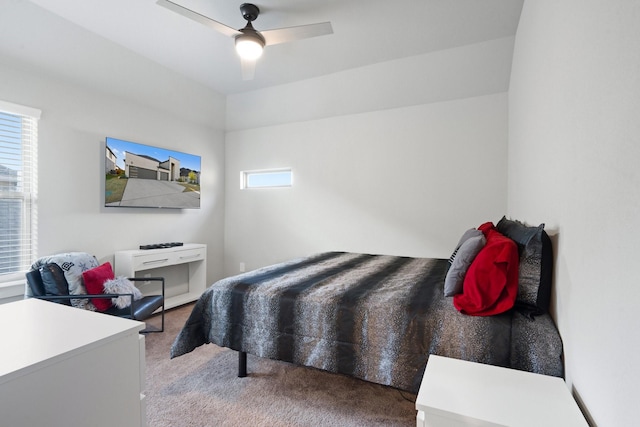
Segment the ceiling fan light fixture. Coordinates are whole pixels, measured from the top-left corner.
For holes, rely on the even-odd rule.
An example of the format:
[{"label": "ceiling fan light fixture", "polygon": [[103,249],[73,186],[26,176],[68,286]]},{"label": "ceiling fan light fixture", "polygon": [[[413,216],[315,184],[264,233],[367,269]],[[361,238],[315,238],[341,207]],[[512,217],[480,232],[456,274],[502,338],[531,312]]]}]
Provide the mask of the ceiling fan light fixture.
[{"label": "ceiling fan light fixture", "polygon": [[248,60],[257,60],[262,54],[265,43],[263,38],[257,34],[249,33],[244,33],[236,37],[235,42],[236,51],[241,58]]},{"label": "ceiling fan light fixture", "polygon": [[198,12],[175,3],[176,0],[156,0],[157,4],[206,26],[210,27],[224,35],[235,39],[236,51],[241,59],[243,80],[249,80],[253,79],[256,60],[261,56],[265,46],[272,45],[325,35],[332,34],[333,30],[330,22],[326,22],[282,28],[278,28],[259,32],[253,28],[252,22],[257,19],[260,13],[259,7],[250,3],[244,3],[240,5],[240,11],[247,24],[243,29],[236,29],[208,17]]}]

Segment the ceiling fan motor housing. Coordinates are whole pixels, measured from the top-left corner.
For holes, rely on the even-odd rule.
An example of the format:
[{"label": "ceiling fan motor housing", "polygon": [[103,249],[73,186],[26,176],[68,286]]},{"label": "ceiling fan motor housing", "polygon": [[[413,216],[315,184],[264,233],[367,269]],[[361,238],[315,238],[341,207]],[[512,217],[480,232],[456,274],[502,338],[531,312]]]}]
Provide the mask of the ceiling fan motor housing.
[{"label": "ceiling fan motor housing", "polygon": [[259,15],[260,11],[258,7],[256,5],[248,3],[244,3],[240,5],[240,10],[244,19],[250,22],[256,20]]}]

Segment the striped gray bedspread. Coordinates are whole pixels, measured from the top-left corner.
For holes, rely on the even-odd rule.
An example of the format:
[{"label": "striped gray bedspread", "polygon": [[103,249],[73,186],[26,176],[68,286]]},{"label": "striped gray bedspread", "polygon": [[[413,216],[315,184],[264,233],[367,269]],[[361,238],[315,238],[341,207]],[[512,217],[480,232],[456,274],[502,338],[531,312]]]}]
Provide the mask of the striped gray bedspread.
[{"label": "striped gray bedspread", "polygon": [[554,323],[548,315],[538,316],[533,321],[515,311],[489,317],[474,317],[461,314],[452,306],[452,298],[444,297],[443,284],[449,264],[447,260],[337,252],[328,252],[282,263],[218,281],[205,291],[196,303],[190,316],[171,347],[171,358],[185,354],[208,342],[261,357],[285,361],[347,375],[417,393],[429,354],[433,354],[558,376],[563,375],[562,344]]}]

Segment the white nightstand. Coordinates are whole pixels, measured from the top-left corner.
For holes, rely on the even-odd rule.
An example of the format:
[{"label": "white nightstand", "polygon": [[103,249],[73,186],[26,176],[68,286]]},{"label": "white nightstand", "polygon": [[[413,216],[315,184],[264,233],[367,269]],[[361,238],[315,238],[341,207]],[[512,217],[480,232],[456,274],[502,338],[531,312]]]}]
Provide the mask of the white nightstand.
[{"label": "white nightstand", "polygon": [[498,426],[521,427],[573,427],[589,427],[570,393],[563,379],[511,369],[448,358],[430,354],[416,402],[418,427]]}]

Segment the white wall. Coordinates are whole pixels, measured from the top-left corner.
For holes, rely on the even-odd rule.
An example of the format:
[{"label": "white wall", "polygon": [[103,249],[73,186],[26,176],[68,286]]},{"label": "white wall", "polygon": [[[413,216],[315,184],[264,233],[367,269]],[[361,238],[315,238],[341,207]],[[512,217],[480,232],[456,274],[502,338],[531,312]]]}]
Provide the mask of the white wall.
[{"label": "white wall", "polygon": [[[506,211],[506,94],[497,94],[463,100],[374,112],[228,133],[226,139],[226,205],[225,274],[237,273],[241,261],[250,269],[291,258],[325,250],[339,250],[447,258],[464,229],[488,220],[497,220]],[[293,167],[295,185],[291,188],[240,190],[240,171],[279,167]]]},{"label": "white wall", "polygon": [[[228,133],[226,155],[226,214],[225,269],[226,274],[238,273],[239,262],[244,262],[249,269],[290,258],[326,250],[447,258],[464,230],[488,220],[497,221],[506,210],[506,189],[507,97],[505,93],[467,99],[289,124]],[[240,190],[240,170],[293,167],[294,183],[292,188]]]},{"label": "white wall", "polygon": [[637,425],[638,384],[640,380],[637,356],[640,351],[640,325],[637,309],[640,293],[636,269],[640,231],[640,171],[638,167],[640,124],[640,3],[632,0],[582,1],[526,0],[516,38],[509,102],[509,169],[508,210],[511,215],[535,224],[543,221],[556,237],[555,297],[554,308],[565,348],[567,381],[595,425],[612,427]]},{"label": "white wall", "polygon": [[[3,2],[3,25],[0,30],[0,99],[41,109],[43,114],[39,124],[39,148],[38,253],[42,255],[71,250],[81,250],[94,254],[102,261],[113,261],[113,251],[139,248],[141,244],[175,241],[208,243],[208,283],[222,276],[224,220],[224,97],[177,75],[43,11],[27,2]],[[104,208],[104,186],[105,140],[107,136],[173,149],[202,156],[202,183],[201,210],[176,210]],[[72,45],[78,39],[75,52],[58,51],[60,55],[75,55],[82,59],[72,74],[65,74],[54,63],[41,62],[38,52],[50,50],[53,56],[63,38]],[[23,45],[14,41],[25,38]]]},{"label": "white wall", "polygon": [[[319,251],[334,250],[448,258],[463,231],[486,221],[497,221],[506,212],[507,97],[513,41],[510,37],[360,68],[305,81],[227,97],[226,167],[225,274],[237,274],[241,261],[250,269]],[[240,171],[280,167],[293,167],[294,187],[287,189],[240,190]]]}]

